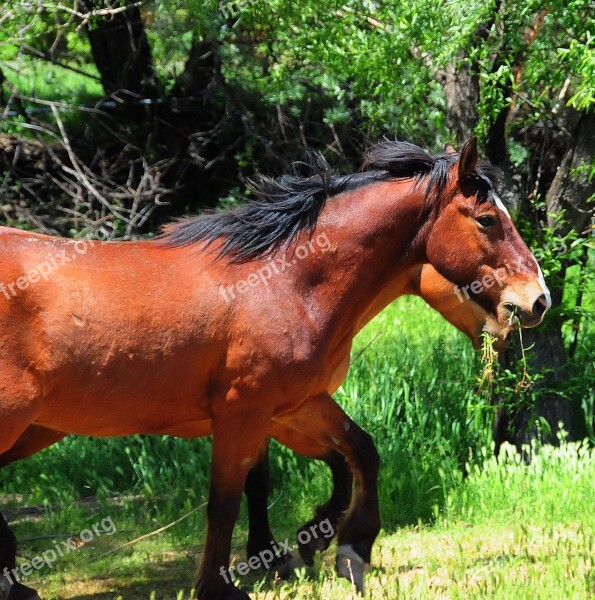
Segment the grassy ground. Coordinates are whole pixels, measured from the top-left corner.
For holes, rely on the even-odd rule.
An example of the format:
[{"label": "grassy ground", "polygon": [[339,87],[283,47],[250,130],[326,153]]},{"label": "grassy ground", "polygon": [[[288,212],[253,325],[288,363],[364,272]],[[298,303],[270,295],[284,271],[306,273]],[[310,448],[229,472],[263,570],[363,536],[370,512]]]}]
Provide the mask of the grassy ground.
[{"label": "grassy ground", "polygon": [[[590,599],[595,593],[595,574],[593,560],[595,545],[595,516],[592,510],[592,495],[595,478],[595,453],[585,447],[569,446],[557,450],[544,448],[528,468],[512,454],[498,464],[491,458],[481,467],[474,467],[463,483],[448,496],[434,524],[403,528],[391,536],[384,531],[374,551],[373,568],[367,580],[369,598],[503,598]],[[194,532],[203,525],[203,513],[196,513],[170,530],[96,560],[103,553],[116,548],[141,531],[136,521],[139,517],[148,532],[158,520],[141,516],[149,507],[145,500],[138,499],[119,506],[110,503],[81,505],[71,509],[65,525],[63,510],[51,512],[42,521],[31,518],[19,528],[20,534],[29,538],[65,528],[71,532],[75,521],[83,529],[108,516],[126,528],[110,536],[100,537],[65,557],[57,568],[43,570],[44,576],[27,580],[42,591],[45,598],[107,599],[188,598],[195,560],[201,548],[195,543]],[[348,582],[337,580],[332,572],[332,547],[313,570],[297,572],[294,582],[282,583],[259,572],[243,579],[244,589],[255,591],[253,598],[263,600],[298,598],[328,600],[356,597]],[[37,539],[24,543],[28,555],[40,554],[53,546],[49,539]],[[242,560],[245,530],[241,525],[235,539],[234,561]],[[277,523],[278,539],[293,538],[292,530]]]},{"label": "grassy ground", "polygon": [[[584,448],[543,449],[528,468],[512,457],[498,464],[489,457],[491,410],[486,392],[476,390],[481,364],[465,338],[414,299],[404,299],[381,315],[358,339],[349,376],[335,397],[374,436],[383,460],[380,478],[380,498],[384,530],[374,550],[373,569],[368,578],[369,598],[592,598],[595,594],[592,558],[595,527],[592,505],[595,455]],[[208,489],[209,441],[150,437],[119,440],[68,439],[36,456],[0,471],[0,488],[9,494],[7,513],[21,542],[21,566],[69,537],[108,519],[117,530],[113,535],[101,535],[86,543],[77,537],[74,550],[24,580],[42,591],[44,598],[188,598],[205,524],[204,507]],[[272,451],[273,489],[270,512],[277,539],[294,541],[296,528],[311,517],[313,507],[329,496],[328,470],[278,447]],[[332,547],[312,572],[301,572],[291,583],[281,583],[258,572],[246,577],[243,586],[259,600],[301,598],[332,600],[352,597],[349,583],[334,578]],[[587,363],[589,338],[585,336],[583,351],[584,397],[593,401],[592,361]],[[247,518],[243,514],[234,533],[234,561],[243,560]],[[162,533],[119,549],[123,544],[192,512],[188,517]],[[26,503],[39,506],[34,510],[22,508]]]}]

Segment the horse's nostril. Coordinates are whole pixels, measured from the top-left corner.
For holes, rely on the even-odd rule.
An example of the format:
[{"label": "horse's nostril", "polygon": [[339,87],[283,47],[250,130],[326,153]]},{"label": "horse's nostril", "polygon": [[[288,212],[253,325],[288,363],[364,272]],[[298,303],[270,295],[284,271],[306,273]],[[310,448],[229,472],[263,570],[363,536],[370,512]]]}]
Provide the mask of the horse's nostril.
[{"label": "horse's nostril", "polygon": [[532,312],[533,316],[541,318],[548,308],[548,302],[545,294],[542,294],[534,303],[532,308]]}]

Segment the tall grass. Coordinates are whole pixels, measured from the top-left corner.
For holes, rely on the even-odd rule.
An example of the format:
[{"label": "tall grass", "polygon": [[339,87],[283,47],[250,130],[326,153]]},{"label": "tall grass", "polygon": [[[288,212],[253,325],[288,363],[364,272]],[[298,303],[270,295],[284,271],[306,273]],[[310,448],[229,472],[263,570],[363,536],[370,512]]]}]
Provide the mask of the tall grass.
[{"label": "tall grass", "polygon": [[585,518],[593,525],[592,532],[595,531],[595,515],[587,508],[591,505],[595,475],[595,451],[584,441],[575,443],[563,444],[559,447],[547,446],[534,446],[531,463],[526,464],[515,448],[505,445],[498,458],[487,455],[485,447],[479,453],[483,460],[469,467],[469,474],[462,486],[448,493],[443,512],[445,519],[463,520],[469,523],[479,523],[489,518],[492,523],[527,522],[537,522],[545,526],[562,523],[572,523]]}]

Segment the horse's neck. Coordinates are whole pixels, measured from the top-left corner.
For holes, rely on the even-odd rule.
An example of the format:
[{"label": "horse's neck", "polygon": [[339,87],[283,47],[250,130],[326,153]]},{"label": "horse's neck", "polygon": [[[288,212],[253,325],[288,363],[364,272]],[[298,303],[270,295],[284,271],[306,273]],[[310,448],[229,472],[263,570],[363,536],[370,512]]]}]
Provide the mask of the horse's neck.
[{"label": "horse's neck", "polygon": [[326,294],[332,293],[332,310],[336,311],[333,320],[347,330],[352,328],[356,331],[398,296],[413,292],[411,285],[412,270],[424,260],[422,235],[424,214],[424,199],[422,190],[412,190],[411,179],[373,184],[329,200],[319,220],[316,231],[327,236],[332,250],[317,259],[325,262],[326,284]]}]

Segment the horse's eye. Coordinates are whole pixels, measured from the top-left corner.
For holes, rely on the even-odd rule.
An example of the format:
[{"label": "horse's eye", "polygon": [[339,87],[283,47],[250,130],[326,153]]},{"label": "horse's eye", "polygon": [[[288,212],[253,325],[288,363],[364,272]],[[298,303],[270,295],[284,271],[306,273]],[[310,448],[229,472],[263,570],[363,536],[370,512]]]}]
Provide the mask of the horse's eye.
[{"label": "horse's eye", "polygon": [[478,217],[477,216],[476,220],[482,227],[487,228],[493,227],[496,223],[496,221],[494,217],[490,215],[482,215]]}]

